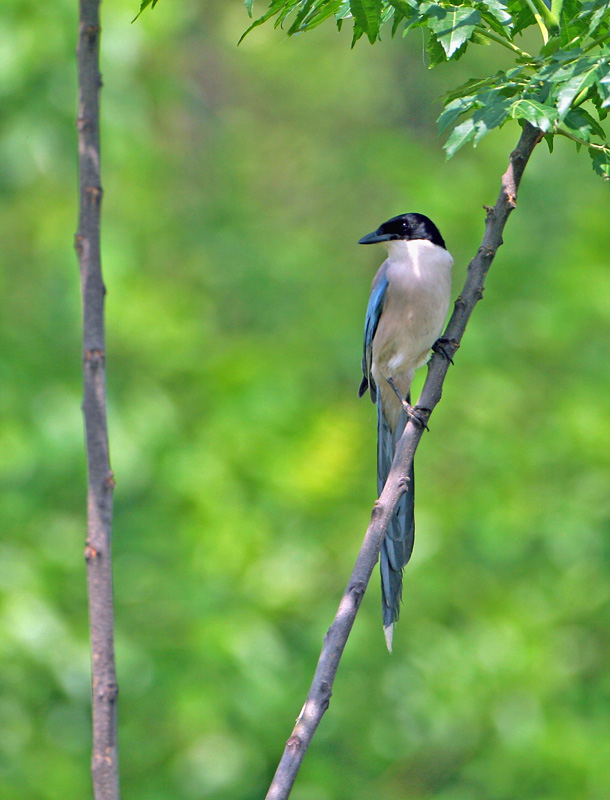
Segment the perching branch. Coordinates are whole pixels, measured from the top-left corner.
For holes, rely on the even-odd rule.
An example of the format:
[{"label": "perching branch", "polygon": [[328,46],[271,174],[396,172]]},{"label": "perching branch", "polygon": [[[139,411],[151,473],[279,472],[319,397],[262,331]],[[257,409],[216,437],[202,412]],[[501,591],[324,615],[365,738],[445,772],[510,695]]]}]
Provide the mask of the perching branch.
[{"label": "perching branch", "polygon": [[100,178],[99,117],[99,94],[101,83],[99,68],[100,25],[99,16],[100,0],[80,0],[79,34],[77,52],[78,74],[78,112],[79,218],[75,244],[80,267],[83,310],[83,353],[84,395],[83,400],[88,472],[86,557],[92,656],[92,701],[93,723],[92,773],[95,800],[119,800],[116,706],[118,690],[115,671],[111,553],[111,531],[114,479],[110,469],[106,413],[104,310],[105,289],[102,278],[100,254],[100,216],[102,193]]},{"label": "perching branch", "polygon": [[[325,637],[321,653],[307,699],[289,739],[265,800],[286,800],[289,796],[304,756],[321,719],[329,705],[333,684],[340,660],[363,596],[378,558],[381,544],[390,519],[407,485],[407,475],[424,428],[410,419],[398,445],[392,467],[384,488],[373,509],[371,520],[353,571],[333,622]],[[508,169],[502,178],[501,190],[495,206],[487,209],[484,237],[476,255],[470,263],[463,291],[456,301],[453,313],[443,337],[443,352],[433,354],[418,406],[422,418],[426,422],[441,397],[443,384],[451,358],[458,349],[469,318],[478,300],[482,297],[485,278],[498,248],[502,243],[502,233],[509,215],[516,206],[517,192],[524,169],[534,148],[544,134],[526,122],[517,146],[511,155]]]}]

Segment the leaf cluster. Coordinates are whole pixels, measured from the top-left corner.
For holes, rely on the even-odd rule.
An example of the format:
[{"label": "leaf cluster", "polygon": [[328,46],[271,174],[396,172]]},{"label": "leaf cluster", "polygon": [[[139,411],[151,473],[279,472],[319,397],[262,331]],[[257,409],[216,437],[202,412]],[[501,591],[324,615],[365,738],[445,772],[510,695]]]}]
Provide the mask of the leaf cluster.
[{"label": "leaf cluster", "polygon": [[[424,29],[427,35],[427,48],[431,66],[460,58],[471,44],[501,46],[514,54],[514,66],[486,78],[469,81],[446,95],[439,123],[440,131],[449,133],[444,147],[449,158],[467,142],[477,144],[484,135],[514,118],[522,124],[526,122],[540,128],[551,150],[554,136],[561,135],[588,149],[596,173],[606,179],[610,178],[610,149],[605,131],[601,124],[610,108],[610,3],[591,0],[507,0],[466,0],[462,3],[431,0],[271,0],[265,13],[253,21],[241,38],[263,23],[272,20],[290,36],[313,29],[329,18],[334,19],[338,28],[351,21],[353,28],[352,46],[365,35],[372,44],[380,39],[382,28],[387,25],[392,35],[405,35],[415,28]],[[540,45],[538,52],[529,53],[516,43],[529,27],[538,28]],[[254,0],[244,0],[248,12],[252,17]]]}]

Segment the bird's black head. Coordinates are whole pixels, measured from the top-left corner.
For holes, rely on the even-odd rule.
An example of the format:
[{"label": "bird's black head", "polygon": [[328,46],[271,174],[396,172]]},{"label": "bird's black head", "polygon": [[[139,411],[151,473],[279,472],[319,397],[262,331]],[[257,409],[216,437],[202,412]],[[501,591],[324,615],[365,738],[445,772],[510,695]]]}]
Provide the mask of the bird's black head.
[{"label": "bird's black head", "polygon": [[358,243],[363,244],[368,244],[398,240],[415,240],[420,239],[427,240],[446,249],[445,243],[437,227],[427,216],[417,213],[405,213],[392,218],[383,223],[377,230],[361,238]]}]

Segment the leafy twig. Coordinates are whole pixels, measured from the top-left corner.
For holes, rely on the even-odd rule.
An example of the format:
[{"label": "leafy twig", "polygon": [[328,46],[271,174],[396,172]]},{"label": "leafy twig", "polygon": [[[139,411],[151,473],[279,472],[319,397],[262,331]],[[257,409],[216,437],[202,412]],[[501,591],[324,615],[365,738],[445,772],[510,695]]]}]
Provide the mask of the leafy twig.
[{"label": "leafy twig", "polygon": [[582,51],[582,55],[586,54],[597,47],[601,45],[610,38],[610,31],[589,43],[586,47],[584,47]]},{"label": "leafy twig", "polygon": [[492,31],[481,26],[476,26],[475,31],[480,35],[510,50],[518,55],[523,59],[532,60],[532,56],[518,47],[512,42],[492,32]]},{"label": "leafy twig", "polygon": [[562,136],[574,142],[579,146],[596,150],[610,154],[610,147],[606,145],[593,142],[589,142],[582,139],[571,133],[564,128],[560,127],[556,127],[553,132],[556,135]]},{"label": "leafy twig", "polygon": [[100,219],[102,192],[100,180],[99,113],[99,93],[101,82],[99,71],[100,26],[99,9],[100,0],[80,0],[79,32],[77,53],[78,71],[78,110],[79,218],[75,244],[80,267],[83,310],[83,348],[84,396],[83,401],[88,469],[86,562],[87,570],[92,657],[92,701],[93,723],[92,774],[95,800],[119,800],[117,737],[117,693],[113,633],[114,622],[111,561],[111,529],[114,480],[110,470],[107,432],[104,315],[104,288],[100,257]]},{"label": "leafy twig", "polygon": [[[329,705],[333,684],[342,654],[376,561],[389,520],[405,489],[407,477],[424,428],[410,421],[397,447],[395,458],[385,486],[373,510],[370,523],[353,571],[333,622],[326,635],[308,696],[290,737],[265,800],[286,800],[289,796],[307,749],[322,717]],[[541,131],[525,122],[518,145],[511,155],[509,166],[503,177],[499,196],[494,208],[488,208],[483,242],[468,268],[467,278],[444,335],[446,355],[435,354],[430,361],[428,373],[419,402],[420,413],[426,421],[441,397],[443,383],[449,366],[448,356],[452,356],[459,347],[467,322],[477,302],[482,296],[484,281],[498,248],[502,243],[502,233],[509,215],[516,205],[517,192],[524,169],[533,150],[542,137]]]}]

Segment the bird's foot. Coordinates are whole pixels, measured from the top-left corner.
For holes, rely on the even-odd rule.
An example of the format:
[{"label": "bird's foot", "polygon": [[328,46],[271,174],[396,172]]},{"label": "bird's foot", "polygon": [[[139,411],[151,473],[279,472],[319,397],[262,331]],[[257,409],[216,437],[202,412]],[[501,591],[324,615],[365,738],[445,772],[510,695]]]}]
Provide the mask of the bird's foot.
[{"label": "bird's foot", "polygon": [[454,366],[454,363],[452,355],[455,353],[459,345],[455,340],[449,339],[441,336],[432,346],[433,351],[440,354],[445,358]]},{"label": "bird's foot", "polygon": [[401,394],[393,380],[390,376],[387,381],[401,403],[408,419],[412,420],[416,424],[428,431],[429,431],[427,420],[431,412],[429,409],[419,406],[412,406]]},{"label": "bird's foot", "polygon": [[422,406],[412,406],[406,402],[405,406],[405,410],[408,418],[423,429],[429,432],[429,427],[427,423],[431,410]]}]

